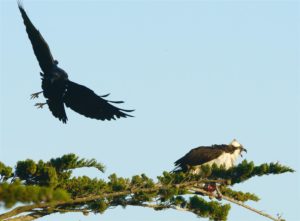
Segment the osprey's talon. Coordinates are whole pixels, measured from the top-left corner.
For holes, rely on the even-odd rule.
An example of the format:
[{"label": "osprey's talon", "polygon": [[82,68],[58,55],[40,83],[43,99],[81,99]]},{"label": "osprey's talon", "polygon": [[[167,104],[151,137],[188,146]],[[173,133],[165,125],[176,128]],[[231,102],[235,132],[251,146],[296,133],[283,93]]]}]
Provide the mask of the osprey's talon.
[{"label": "osprey's talon", "polygon": [[216,189],[216,184],[214,183],[206,183],[204,187],[204,190],[208,192],[213,193]]},{"label": "osprey's talon", "polygon": [[37,103],[34,105],[38,108],[42,109],[44,105],[48,104],[46,103]]},{"label": "osprey's talon", "polygon": [[39,92],[31,94],[31,95],[30,99],[34,99],[39,97],[39,93],[40,94],[44,91],[40,91],[42,92]]}]

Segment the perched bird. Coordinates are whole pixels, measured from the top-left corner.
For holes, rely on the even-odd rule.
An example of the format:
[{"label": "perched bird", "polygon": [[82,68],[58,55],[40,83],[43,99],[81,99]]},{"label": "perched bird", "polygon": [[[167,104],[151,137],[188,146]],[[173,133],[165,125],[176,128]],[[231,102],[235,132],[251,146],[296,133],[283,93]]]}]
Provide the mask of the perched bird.
[{"label": "perched bird", "polygon": [[215,163],[218,167],[223,166],[227,169],[231,168],[234,164],[238,156],[242,156],[243,151],[248,152],[238,141],[234,139],[229,145],[224,144],[218,145],[206,146],[202,146],[195,148],[190,151],[184,156],[178,160],[174,163],[176,167],[173,171],[176,172],[182,171],[185,172],[189,171],[195,174],[199,173],[201,165],[207,165],[211,166]]},{"label": "perched bird", "polygon": [[53,58],[48,45],[40,33],[31,22],[19,0],[18,5],[24,22],[28,36],[32,45],[34,53],[38,61],[43,73],[40,73],[42,78],[42,91],[32,94],[31,98],[37,98],[42,92],[46,99],[46,103],[37,103],[35,106],[41,108],[46,104],[47,104],[54,117],[65,123],[67,122],[67,117],[64,106],[65,105],[74,111],[87,117],[100,120],[109,120],[124,117],[133,117],[125,112],[132,112],[134,110],[125,110],[114,106],[110,103],[123,103],[123,101],[110,101],[103,98],[110,94],[99,96],[90,89],[82,85],[76,83],[69,80],[68,75],[64,70],[58,67],[58,61]]}]

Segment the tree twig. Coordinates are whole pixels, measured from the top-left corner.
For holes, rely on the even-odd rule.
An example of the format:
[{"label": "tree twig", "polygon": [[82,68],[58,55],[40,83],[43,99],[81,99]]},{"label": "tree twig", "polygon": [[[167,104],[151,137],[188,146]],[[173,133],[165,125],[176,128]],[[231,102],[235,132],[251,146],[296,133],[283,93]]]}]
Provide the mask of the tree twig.
[{"label": "tree twig", "polygon": [[[278,218],[276,218],[264,212],[258,210],[245,204],[230,197],[223,195],[222,194],[222,199],[224,199],[230,202],[243,207],[254,212],[258,214],[266,217],[274,221],[284,221],[284,219]],[[211,193],[208,192],[202,189],[194,187],[193,187],[189,189],[192,190],[196,192],[200,192],[206,195],[207,195],[211,196]],[[217,196],[215,195],[212,196],[215,197],[217,198]]]},{"label": "tree twig", "polygon": [[31,221],[42,217],[48,215],[50,215],[50,213],[38,212],[35,212],[22,216],[15,217],[6,219],[8,221]]}]

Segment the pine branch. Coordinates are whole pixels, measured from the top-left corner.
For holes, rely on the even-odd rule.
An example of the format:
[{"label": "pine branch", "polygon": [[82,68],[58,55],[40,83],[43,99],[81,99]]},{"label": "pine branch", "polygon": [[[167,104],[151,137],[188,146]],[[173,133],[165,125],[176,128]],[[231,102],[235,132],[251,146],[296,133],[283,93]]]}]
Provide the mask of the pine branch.
[{"label": "pine branch", "polygon": [[[85,203],[101,199],[106,198],[121,196],[125,196],[131,194],[142,192],[146,193],[158,191],[163,189],[175,187],[180,188],[187,188],[192,191],[196,193],[201,193],[204,195],[211,197],[219,197],[199,187],[199,184],[203,182],[199,181],[192,181],[179,184],[172,185],[166,186],[158,184],[154,187],[150,188],[137,188],[135,189],[116,192],[102,194],[69,200],[65,201],[48,203],[43,203],[26,206],[21,206],[14,209],[6,213],[0,215],[0,219],[3,220],[18,221],[13,219],[6,219],[12,217],[25,212],[30,212],[36,209],[44,209],[45,214],[30,214],[24,217],[28,218],[28,220],[34,220],[34,217],[39,218],[39,216],[43,216],[54,212],[81,212],[85,213],[89,212],[85,209],[78,210],[72,209],[60,209],[59,206],[67,206],[79,204],[84,202]],[[126,205],[146,207],[156,209],[174,209],[182,211],[188,211],[197,214],[197,210],[190,208],[173,205],[169,205],[140,203],[128,202]],[[244,204],[241,202],[227,196],[222,196],[222,198],[228,201],[241,206],[268,218],[275,221],[283,221],[274,217]],[[214,180],[203,180],[206,182],[213,183]],[[47,212],[48,211],[52,211],[51,213]]]},{"label": "pine branch", "polygon": [[45,203],[39,203],[31,205],[24,206],[20,206],[5,213],[1,214],[0,215],[0,220],[3,220],[17,215],[25,212],[29,212],[34,210],[35,209],[45,209],[54,208],[61,206],[67,206],[74,205],[82,203],[86,203],[97,200],[105,198],[109,198],[113,197],[124,196],[131,194],[142,192],[144,193],[148,193],[155,192],[161,190],[169,189],[173,187],[180,188],[184,188],[193,186],[193,185],[205,182],[209,182],[211,183],[215,181],[216,180],[202,180],[198,181],[192,181],[179,184],[170,185],[166,185],[158,184],[153,187],[149,188],[138,188],[121,191],[113,192],[109,193],[105,193],[97,195],[93,195],[85,197],[77,198],[70,200]]},{"label": "pine branch", "polygon": [[30,221],[43,217],[50,214],[46,213],[42,212],[44,213],[38,212],[34,212],[23,216],[13,217],[15,218],[9,218],[4,221]]},{"label": "pine branch", "polygon": [[[284,221],[284,219],[278,218],[276,218],[268,214],[258,210],[245,204],[240,201],[238,201],[230,197],[223,195],[222,194],[221,198],[226,200],[237,205],[241,206],[258,214],[266,217],[274,221]],[[210,193],[200,188],[194,187],[192,187],[191,190],[195,191],[197,193],[199,192],[208,196],[218,198],[220,197],[217,195],[213,195]]]},{"label": "pine branch", "polygon": [[259,197],[252,193],[247,192],[245,193],[241,191],[235,191],[225,186],[220,186],[220,194],[225,195],[238,201],[244,202],[250,200],[254,201],[258,201],[260,200]]},{"label": "pine branch", "polygon": [[26,185],[22,184],[19,180],[16,180],[16,181],[10,184],[6,182],[2,183],[0,183],[0,200],[4,202],[5,207],[8,208],[12,207],[15,203],[19,202],[24,203],[32,203],[30,202],[37,203],[42,201],[46,202],[49,202],[69,199],[70,197],[68,192],[62,189],[56,188],[58,189],[54,189],[50,187],[39,186],[35,185]]},{"label": "pine branch", "polygon": [[253,161],[248,162],[247,160],[243,160],[240,164],[227,170],[224,168],[220,167],[220,168],[214,165],[210,168],[207,168],[207,166],[202,167],[205,169],[206,173],[204,177],[211,179],[217,178],[222,179],[230,180],[231,184],[241,183],[255,176],[260,176],[274,174],[280,174],[288,172],[294,172],[296,171],[291,168],[280,164],[278,162],[269,164],[265,163],[258,166],[255,166]]},{"label": "pine branch", "polygon": [[68,154],[64,155],[61,157],[53,159],[52,159],[48,162],[58,170],[56,171],[60,171],[61,172],[65,170],[75,169],[85,167],[93,167],[97,169],[102,172],[106,171],[105,170],[105,166],[100,163],[98,163],[95,159],[91,159],[89,160],[82,158],[83,159],[79,159],[79,157],[74,154],[70,153],[72,154]]},{"label": "pine branch", "polygon": [[[41,161],[37,163],[31,160],[18,161],[14,174],[5,164],[0,164],[0,176],[2,173],[2,179],[0,183],[0,199],[7,207],[12,206],[17,202],[30,202],[34,204],[17,207],[0,215],[0,220],[23,221],[31,220],[54,213],[81,212],[86,216],[89,212],[102,213],[108,208],[132,206],[138,206],[150,208],[155,210],[174,209],[193,213],[200,217],[206,217],[212,220],[226,220],[231,204],[222,204],[216,200],[207,201],[200,195],[212,198],[223,199],[241,206],[275,221],[283,221],[280,217],[278,219],[242,203],[248,200],[256,201],[260,199],[256,195],[232,190],[231,187],[236,183],[243,182],[255,176],[293,172],[291,168],[274,163],[255,166],[253,162],[244,161],[240,164],[228,170],[214,166],[203,166],[200,174],[163,172],[156,182],[144,174],[129,178],[117,177],[116,173],[109,176],[108,181],[101,179],[92,179],[86,176],[71,178],[72,170],[81,167],[94,167],[100,170],[104,169],[103,165],[93,160],[81,159],[72,153],[46,162]],[[12,175],[15,174],[14,178],[8,183]],[[212,192],[215,187],[217,193]],[[189,194],[193,196],[188,198]]]},{"label": "pine branch", "polygon": [[3,163],[0,160],[0,181],[3,182],[7,180],[13,176],[12,169],[11,167],[7,166]]}]

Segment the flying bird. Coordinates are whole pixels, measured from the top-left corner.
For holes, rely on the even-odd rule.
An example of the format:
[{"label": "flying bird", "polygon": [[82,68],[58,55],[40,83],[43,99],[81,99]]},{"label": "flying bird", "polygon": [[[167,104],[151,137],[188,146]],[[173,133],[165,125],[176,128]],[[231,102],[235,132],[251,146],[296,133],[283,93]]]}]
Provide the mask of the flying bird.
[{"label": "flying bird", "polygon": [[218,167],[223,166],[227,169],[231,168],[234,164],[238,157],[241,156],[243,151],[248,152],[235,138],[230,144],[226,144],[207,146],[202,146],[195,148],[190,151],[184,156],[175,162],[175,167],[174,172],[180,172],[178,171],[189,172],[195,174],[199,173],[202,165],[207,165],[212,166],[210,165],[216,164]]},{"label": "flying bird", "polygon": [[49,46],[40,33],[31,22],[19,0],[18,6],[22,16],[26,29],[29,38],[35,55],[37,59],[42,72],[40,73],[42,81],[42,91],[30,95],[32,99],[37,98],[42,92],[46,99],[46,103],[38,103],[34,104],[39,108],[43,108],[43,106],[47,104],[54,117],[58,118],[61,122],[66,123],[68,119],[65,110],[65,106],[70,108],[74,111],[89,118],[100,120],[108,120],[125,117],[124,118],[133,116],[126,113],[134,111],[132,110],[125,110],[112,105],[112,103],[123,103],[123,101],[110,101],[105,99],[109,94],[101,96],[96,95],[93,90],[69,80],[68,75],[64,70],[58,67],[58,61],[53,58]]}]

